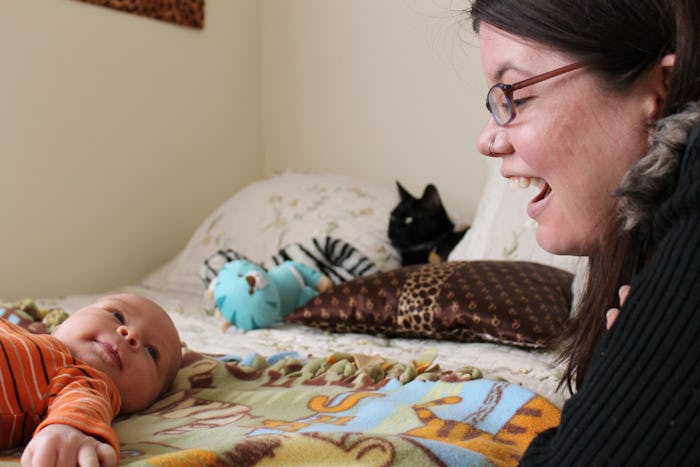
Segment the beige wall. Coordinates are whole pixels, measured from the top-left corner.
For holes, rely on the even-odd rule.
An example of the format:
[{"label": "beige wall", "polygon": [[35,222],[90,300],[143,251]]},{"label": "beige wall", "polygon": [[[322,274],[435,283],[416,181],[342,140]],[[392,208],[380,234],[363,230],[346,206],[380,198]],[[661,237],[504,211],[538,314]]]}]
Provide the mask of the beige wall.
[{"label": "beige wall", "polygon": [[417,196],[430,181],[436,184],[449,211],[461,219],[472,219],[485,172],[485,162],[476,154],[475,139],[487,116],[484,104],[486,86],[481,73],[476,40],[464,30],[460,39],[456,10],[465,7],[465,1],[452,0],[262,0],[263,129],[266,172],[273,171],[289,165],[304,170],[336,171],[366,177],[391,186],[398,180]]},{"label": "beige wall", "polygon": [[260,142],[258,12],[257,0],[208,0],[205,30],[196,30],[71,0],[0,1],[0,204],[0,297],[6,299],[101,291],[132,282],[175,254],[203,218],[235,189],[262,174]]},{"label": "beige wall", "polygon": [[176,254],[209,212],[247,182],[284,168],[358,175],[392,187],[396,178],[417,194],[428,181],[437,184],[450,211],[461,220],[472,218],[486,166],[476,155],[474,140],[485,118],[477,47],[458,42],[452,9],[458,0],[206,0],[206,28],[195,30],[70,0],[0,1],[0,216],[0,298],[11,299],[79,293],[97,293],[135,281]]}]

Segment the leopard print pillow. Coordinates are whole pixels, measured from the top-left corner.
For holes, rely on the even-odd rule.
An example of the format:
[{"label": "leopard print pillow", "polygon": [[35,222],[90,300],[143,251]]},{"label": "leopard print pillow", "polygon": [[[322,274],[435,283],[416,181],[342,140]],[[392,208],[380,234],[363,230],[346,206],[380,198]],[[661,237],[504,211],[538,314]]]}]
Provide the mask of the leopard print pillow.
[{"label": "leopard print pillow", "polygon": [[456,261],[443,263],[409,266],[357,279],[336,286],[284,317],[287,322],[299,323],[335,332],[356,332],[401,337],[431,338],[466,342],[493,341],[523,347],[539,348],[548,346],[561,332],[569,316],[572,299],[571,285],[573,277],[572,273],[538,263],[515,261]]},{"label": "leopard print pillow", "polygon": [[78,0],[84,2],[108,7],[119,10],[181,25],[201,29],[204,27],[204,7],[205,0]]}]

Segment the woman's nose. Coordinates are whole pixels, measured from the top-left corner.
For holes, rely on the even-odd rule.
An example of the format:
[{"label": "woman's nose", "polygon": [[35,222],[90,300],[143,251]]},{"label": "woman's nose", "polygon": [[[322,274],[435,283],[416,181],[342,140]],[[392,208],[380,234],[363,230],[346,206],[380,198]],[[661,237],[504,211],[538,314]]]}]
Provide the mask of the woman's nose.
[{"label": "woman's nose", "polygon": [[130,347],[134,350],[138,349],[141,345],[140,341],[140,337],[138,333],[135,329],[125,326],[120,326],[117,330],[118,334],[127,340]]},{"label": "woman's nose", "polygon": [[491,157],[498,157],[508,153],[509,152],[507,146],[509,146],[507,135],[505,133],[495,122],[491,117],[488,123],[483,129],[480,134],[477,141],[477,148],[481,154]]}]

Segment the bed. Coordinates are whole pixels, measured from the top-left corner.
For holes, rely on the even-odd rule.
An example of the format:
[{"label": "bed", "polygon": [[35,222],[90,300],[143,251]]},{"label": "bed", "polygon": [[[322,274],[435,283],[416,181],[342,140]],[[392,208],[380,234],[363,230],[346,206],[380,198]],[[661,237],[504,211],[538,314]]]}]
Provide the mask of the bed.
[{"label": "bed", "polygon": [[[380,308],[394,312],[410,284],[416,284],[416,269],[400,268],[400,259],[385,235],[389,213],[399,198],[393,190],[366,181],[340,175],[284,172],[253,183],[236,193],[204,220],[178,255],[138,283],[117,289],[142,294],[161,304],[173,318],[183,342],[183,365],[170,392],[146,411],[117,419],[114,424],[120,438],[123,465],[513,465],[534,434],[556,423],[566,394],[556,388],[562,372],[554,352],[543,346],[542,333],[549,339],[559,332],[573,301],[572,279],[581,266],[577,258],[551,256],[535,245],[533,225],[523,216],[524,193],[507,189],[493,166],[470,230],[445,264],[426,266],[441,279],[460,277],[460,287],[469,287],[470,303],[486,312],[462,319],[467,305],[452,297],[453,313],[435,315],[431,329],[391,332],[395,317],[383,323],[371,313]],[[223,332],[205,288],[206,260],[218,251],[231,249],[263,265],[282,249],[307,244],[317,238],[341,239],[371,260],[380,273],[343,281],[271,328],[243,332],[232,327]],[[38,307],[63,309],[70,313],[95,299],[96,295],[36,298]],[[2,461],[18,463],[19,450],[3,453]]]}]

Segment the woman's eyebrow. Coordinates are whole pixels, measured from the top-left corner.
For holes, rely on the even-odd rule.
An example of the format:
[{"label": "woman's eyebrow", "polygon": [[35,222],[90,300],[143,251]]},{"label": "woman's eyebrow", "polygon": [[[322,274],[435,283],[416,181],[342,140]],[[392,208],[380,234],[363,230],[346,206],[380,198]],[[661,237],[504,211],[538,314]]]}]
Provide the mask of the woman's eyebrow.
[{"label": "woman's eyebrow", "polygon": [[493,77],[495,82],[501,82],[506,72],[511,71],[517,72],[526,75],[527,71],[509,62],[507,62],[498,67]]}]

